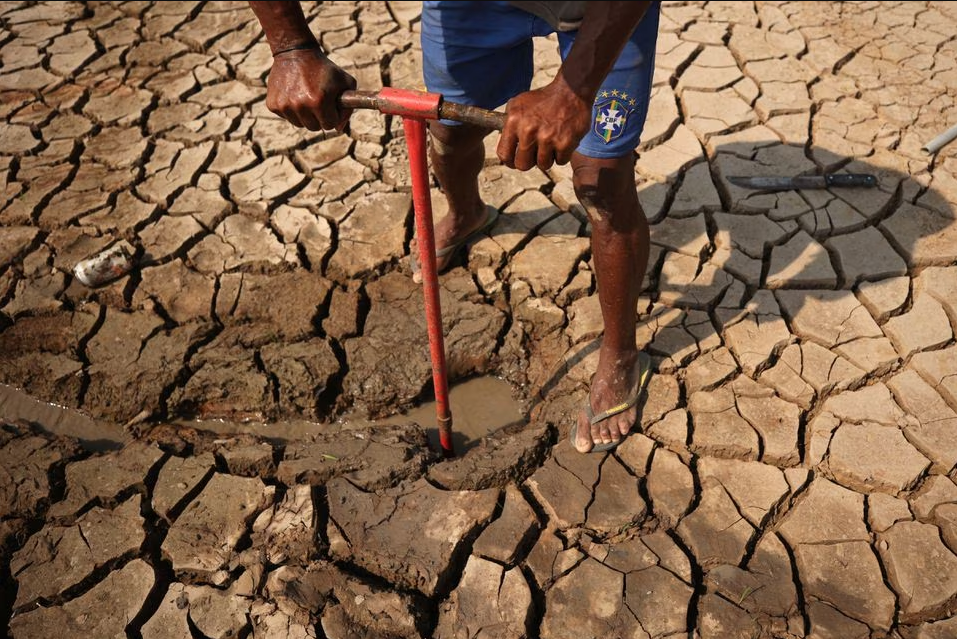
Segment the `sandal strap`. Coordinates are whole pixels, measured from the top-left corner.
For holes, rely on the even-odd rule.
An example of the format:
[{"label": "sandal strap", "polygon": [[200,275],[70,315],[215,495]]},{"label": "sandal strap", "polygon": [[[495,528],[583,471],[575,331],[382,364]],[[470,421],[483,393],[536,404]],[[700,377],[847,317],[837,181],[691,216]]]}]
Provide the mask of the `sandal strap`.
[{"label": "sandal strap", "polygon": [[637,395],[628,401],[611,407],[597,414],[593,414],[590,406],[587,407],[586,414],[589,418],[589,422],[593,425],[626,411],[636,404],[638,397]]},{"label": "sandal strap", "polygon": [[482,225],[463,237],[454,241],[447,246],[436,250],[436,258],[442,258],[456,251],[464,245],[472,241],[485,232],[492,226],[497,219],[499,215],[498,209],[490,205],[486,205],[486,217]]},{"label": "sandal strap", "polygon": [[626,401],[611,407],[597,414],[594,414],[590,405],[590,401],[586,401],[586,415],[589,419],[589,423],[593,425],[626,411],[635,405],[640,397],[651,371],[651,365],[650,358],[643,352],[639,354],[639,358],[637,363],[640,367],[639,377],[636,381],[636,388],[634,394]]}]

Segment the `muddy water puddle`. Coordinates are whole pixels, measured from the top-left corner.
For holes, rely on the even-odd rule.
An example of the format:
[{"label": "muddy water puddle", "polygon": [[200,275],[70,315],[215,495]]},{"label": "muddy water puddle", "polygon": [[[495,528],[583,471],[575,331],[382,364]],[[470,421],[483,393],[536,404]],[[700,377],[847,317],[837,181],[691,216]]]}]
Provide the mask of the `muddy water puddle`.
[{"label": "muddy water puddle", "polygon": [[[453,423],[453,444],[458,455],[478,444],[484,436],[524,421],[521,403],[514,398],[509,384],[495,377],[478,377],[453,386],[449,392]],[[40,401],[13,387],[0,384],[0,418],[30,422],[52,433],[74,437],[86,448],[99,451],[120,448],[132,438],[122,425],[92,418],[77,410]],[[301,420],[291,420],[269,423],[214,420],[180,421],[176,423],[221,434],[248,433],[280,442],[307,439],[319,432],[327,432],[330,426],[338,428],[358,428],[380,424],[416,423],[426,430],[435,449],[439,448],[435,402],[428,402],[406,413],[372,421],[352,415],[345,415],[331,425]]]},{"label": "muddy water puddle", "polygon": [[[511,388],[505,381],[492,377],[479,377],[450,388],[449,398],[452,417],[453,445],[457,455],[480,443],[482,437],[504,428],[525,421],[521,404],[513,398]],[[436,408],[433,401],[406,413],[405,418],[418,424],[427,430],[433,448],[439,449]]]},{"label": "muddy water puddle", "polygon": [[87,449],[98,451],[117,449],[132,440],[122,425],[92,418],[77,410],[41,401],[14,387],[0,384],[0,418],[13,421],[20,420],[34,424],[49,432],[76,438]]}]

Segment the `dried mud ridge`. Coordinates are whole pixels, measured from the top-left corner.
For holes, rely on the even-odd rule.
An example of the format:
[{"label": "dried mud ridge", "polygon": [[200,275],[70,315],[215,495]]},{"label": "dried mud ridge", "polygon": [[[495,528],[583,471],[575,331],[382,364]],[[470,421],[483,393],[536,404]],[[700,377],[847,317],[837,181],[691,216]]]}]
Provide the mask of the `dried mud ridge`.
[{"label": "dried mud ridge", "polygon": [[[256,419],[335,417],[348,408],[382,416],[421,400],[431,383],[421,301],[405,262],[412,231],[406,157],[398,121],[370,112],[355,113],[347,135],[295,131],[263,106],[269,49],[245,3],[7,3],[0,5],[0,354],[0,380],[36,397],[133,427],[137,442],[95,455],[39,424],[4,423],[0,439],[0,622],[12,637],[435,637],[440,638],[727,637],[944,639],[957,636],[957,144],[929,157],[919,146],[954,123],[957,80],[957,15],[948,3],[663,3],[653,98],[635,171],[653,242],[638,338],[657,366],[637,430],[613,455],[578,456],[562,438],[586,397],[601,328],[585,215],[575,200],[568,167],[517,174],[489,162],[481,180],[483,198],[504,212],[494,230],[441,280],[451,377],[495,373],[509,380],[529,401],[528,427],[497,435],[459,461],[439,461],[416,425],[398,423],[373,431],[332,427],[313,440],[281,444],[249,437],[216,437],[166,422],[192,416]],[[307,6],[325,47],[366,88],[419,86],[418,4],[345,2]],[[729,175],[787,175],[838,170],[876,173],[878,189],[760,193],[731,186]],[[105,288],[89,290],[72,279],[72,265],[121,237],[136,247],[135,271]],[[535,69],[549,78],[559,66],[552,43],[536,45]]]}]

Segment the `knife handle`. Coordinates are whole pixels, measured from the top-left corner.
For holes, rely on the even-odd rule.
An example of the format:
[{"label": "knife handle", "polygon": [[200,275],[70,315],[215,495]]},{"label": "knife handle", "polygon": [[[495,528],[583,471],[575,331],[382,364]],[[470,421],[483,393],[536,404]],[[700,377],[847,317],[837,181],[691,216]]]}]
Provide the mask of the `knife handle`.
[{"label": "knife handle", "polygon": [[825,176],[827,187],[873,187],[877,186],[877,180],[875,176],[871,174],[829,174]]}]

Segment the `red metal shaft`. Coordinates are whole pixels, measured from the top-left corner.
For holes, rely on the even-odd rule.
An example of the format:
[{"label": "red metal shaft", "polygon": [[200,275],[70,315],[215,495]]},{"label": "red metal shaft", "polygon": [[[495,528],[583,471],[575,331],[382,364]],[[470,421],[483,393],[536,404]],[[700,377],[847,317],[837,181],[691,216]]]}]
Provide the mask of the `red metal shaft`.
[{"label": "red metal shaft", "polygon": [[435,246],[426,145],[426,124],[423,118],[405,116],[403,122],[410,165],[415,223],[425,302],[425,308],[435,392],[438,432],[443,455],[447,457],[454,457],[451,426],[452,420],[448,392],[448,384],[435,251]]}]

